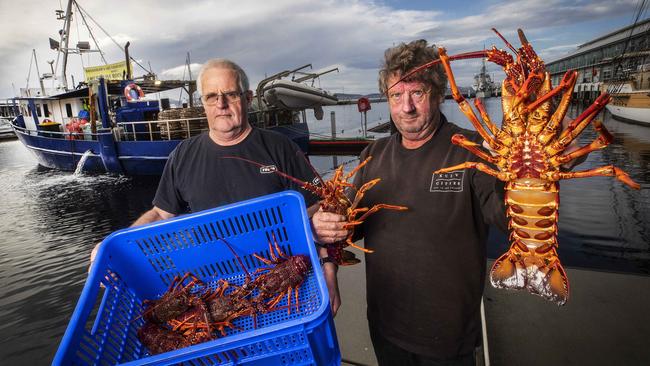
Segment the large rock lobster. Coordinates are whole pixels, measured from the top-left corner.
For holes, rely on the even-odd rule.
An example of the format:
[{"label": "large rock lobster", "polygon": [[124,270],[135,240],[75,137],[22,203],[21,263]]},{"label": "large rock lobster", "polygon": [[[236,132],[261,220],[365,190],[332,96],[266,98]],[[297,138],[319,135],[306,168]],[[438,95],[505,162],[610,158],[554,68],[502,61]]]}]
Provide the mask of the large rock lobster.
[{"label": "large rock lobster", "polygon": [[[439,174],[472,167],[506,182],[505,202],[509,221],[511,248],[496,260],[490,272],[490,281],[495,288],[524,289],[559,305],[565,304],[569,295],[569,282],[557,254],[557,242],[559,195],[558,180],[598,176],[610,176],[637,190],[641,187],[623,171],[612,165],[581,171],[568,172],[561,169],[561,165],[608,145],[614,139],[601,122],[594,119],[612,98],[606,93],[602,94],[562,131],[562,123],[570,103],[577,76],[577,71],[567,71],[559,85],[552,89],[551,77],[520,28],[518,33],[522,46],[516,50],[496,29],[492,29],[516,55],[516,60],[508,53],[493,46],[492,49],[448,56],[444,48],[438,48],[440,58],[418,67],[404,75],[400,81],[407,79],[417,72],[441,63],[448,77],[453,98],[492,151],[488,152],[461,134],[452,136],[452,143],[468,150],[482,159],[496,166],[498,170],[480,162],[468,162],[434,171]],[[481,123],[472,108],[459,91],[449,61],[470,58],[484,58],[501,66],[507,75],[502,84],[503,123],[500,129],[491,121],[480,99],[475,99],[475,105],[481,116]],[[594,141],[572,152],[564,151],[590,122],[598,135]],[[561,99],[554,112],[551,97],[562,94]]]}]

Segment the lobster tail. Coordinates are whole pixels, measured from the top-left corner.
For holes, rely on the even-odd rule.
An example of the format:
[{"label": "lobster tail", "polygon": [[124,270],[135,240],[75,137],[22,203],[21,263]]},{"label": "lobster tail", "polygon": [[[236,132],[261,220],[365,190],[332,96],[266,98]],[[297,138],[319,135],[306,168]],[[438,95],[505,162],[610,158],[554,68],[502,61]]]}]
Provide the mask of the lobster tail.
[{"label": "lobster tail", "polygon": [[543,255],[523,248],[516,241],[508,251],[495,261],[490,272],[490,283],[496,288],[518,290],[524,290],[542,297],[559,305],[564,305],[569,298],[569,283],[566,273],[559,260],[555,248],[553,248]]},{"label": "lobster tail", "polygon": [[490,280],[493,286],[498,288],[526,290],[531,293],[539,295],[562,306],[567,301],[569,293],[569,286],[567,277],[557,255],[557,210],[559,203],[556,183],[550,184],[539,179],[529,178],[509,182],[506,188],[506,203],[508,207],[507,214],[510,218],[511,242],[513,243],[508,251],[495,261],[490,273]]}]

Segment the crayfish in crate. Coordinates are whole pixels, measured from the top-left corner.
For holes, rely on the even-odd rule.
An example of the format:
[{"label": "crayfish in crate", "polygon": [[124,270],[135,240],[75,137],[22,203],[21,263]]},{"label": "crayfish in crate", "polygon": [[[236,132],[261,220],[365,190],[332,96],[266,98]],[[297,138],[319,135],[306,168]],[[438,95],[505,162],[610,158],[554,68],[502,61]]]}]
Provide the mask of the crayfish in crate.
[{"label": "crayfish in crate", "polygon": [[282,251],[275,238],[273,234],[273,246],[269,241],[269,252],[271,260],[265,258],[256,254],[252,254],[258,259],[270,267],[258,268],[255,273],[265,272],[256,277],[251,286],[258,291],[258,295],[254,297],[253,301],[258,311],[263,312],[274,310],[279,301],[286,295],[287,299],[287,313],[291,314],[292,300],[291,296],[293,291],[296,309],[299,309],[299,288],[305,280],[311,267],[310,258],[306,255],[296,255],[288,256]]},{"label": "crayfish in crate", "polygon": [[[492,151],[488,152],[461,134],[452,136],[452,143],[468,150],[480,158],[496,166],[498,170],[480,162],[468,162],[437,170],[433,173],[444,173],[472,167],[506,182],[505,202],[509,221],[511,248],[495,261],[490,272],[490,281],[495,288],[524,289],[560,305],[566,304],[569,294],[569,282],[557,254],[557,242],[559,195],[558,180],[598,176],[610,176],[635,189],[641,188],[624,171],[612,165],[582,171],[568,172],[561,170],[561,165],[608,145],[614,139],[602,123],[595,118],[612,98],[604,92],[562,131],[562,123],[570,103],[577,76],[577,71],[567,71],[558,86],[552,88],[550,75],[521,30],[518,33],[522,46],[516,50],[498,31],[492,29],[516,55],[516,60],[504,50],[492,49],[448,56],[444,48],[438,48],[439,58],[406,73],[399,81],[406,80],[417,72],[441,63],[448,77],[453,98]],[[503,120],[501,128],[493,124],[479,98],[475,99],[475,105],[481,116],[482,124],[472,108],[459,91],[449,61],[470,58],[484,58],[503,67],[506,77],[502,83],[502,100]],[[569,145],[590,123],[599,135],[594,141],[573,151],[566,150]],[[551,98],[561,94],[561,99],[555,110]]]},{"label": "crayfish in crate", "polygon": [[[320,184],[303,181],[276,169],[273,172],[298,184],[303,189],[312,193],[321,199],[320,206],[323,211],[334,213],[345,216],[347,220],[344,228],[351,229],[346,239],[334,243],[322,244],[326,249],[329,257],[338,265],[352,265],[361,262],[353,252],[343,249],[350,246],[367,253],[372,253],[372,250],[357,246],[352,240],[354,227],[362,223],[370,215],[382,209],[396,210],[400,211],[409,209],[407,207],[387,204],[377,204],[370,208],[358,206],[366,192],[382,180],[378,178],[369,181],[357,189],[354,193],[354,198],[350,197],[349,190],[355,190],[354,185],[349,181],[360,169],[371,161],[372,157],[370,156],[347,174],[343,171],[345,165],[340,165],[329,180],[324,180],[313,167],[308,163]],[[262,167],[267,167],[260,163],[236,156],[228,156],[222,158],[241,160]]]},{"label": "crayfish in crate", "polygon": [[[142,343],[152,354],[156,354],[169,351],[214,339],[211,328],[211,319],[206,305],[201,295],[191,292],[195,286],[204,286],[203,282],[189,272],[182,277],[176,276],[168,289],[161,298],[153,301],[147,300],[143,302],[145,309],[141,317],[145,319],[145,323],[137,332],[138,337]],[[188,278],[192,279],[187,285],[183,284]]]}]

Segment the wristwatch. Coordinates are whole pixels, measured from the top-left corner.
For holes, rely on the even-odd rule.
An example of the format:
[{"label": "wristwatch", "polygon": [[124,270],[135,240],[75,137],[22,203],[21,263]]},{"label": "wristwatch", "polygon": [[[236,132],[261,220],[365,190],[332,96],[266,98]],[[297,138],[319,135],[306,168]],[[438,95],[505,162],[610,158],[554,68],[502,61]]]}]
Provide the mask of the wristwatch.
[{"label": "wristwatch", "polygon": [[332,258],[328,256],[326,257],[320,258],[320,263],[322,267],[325,263],[334,263],[332,264],[337,265],[333,258]]}]

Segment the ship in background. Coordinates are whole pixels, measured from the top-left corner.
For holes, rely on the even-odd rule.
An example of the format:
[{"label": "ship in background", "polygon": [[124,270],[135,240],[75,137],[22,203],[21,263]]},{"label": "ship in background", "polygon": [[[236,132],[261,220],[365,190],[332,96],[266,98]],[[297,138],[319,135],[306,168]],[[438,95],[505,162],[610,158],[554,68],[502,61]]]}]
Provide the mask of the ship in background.
[{"label": "ship in background", "polygon": [[492,80],[491,76],[487,73],[485,59],[483,59],[481,67],[480,72],[474,76],[474,83],[472,87],[475,97],[480,98],[486,98],[498,96],[500,95],[500,91],[496,83]]},{"label": "ship in background", "polygon": [[650,126],[650,64],[638,65],[636,70],[627,70],[620,73],[620,77],[607,83],[603,83],[601,86],[601,92],[608,92],[613,98],[606,107],[613,117],[622,121]]}]

